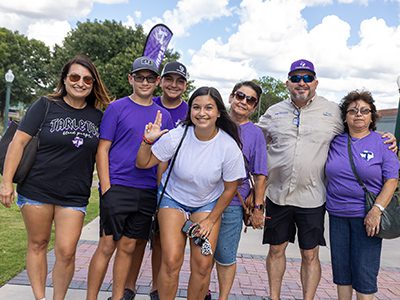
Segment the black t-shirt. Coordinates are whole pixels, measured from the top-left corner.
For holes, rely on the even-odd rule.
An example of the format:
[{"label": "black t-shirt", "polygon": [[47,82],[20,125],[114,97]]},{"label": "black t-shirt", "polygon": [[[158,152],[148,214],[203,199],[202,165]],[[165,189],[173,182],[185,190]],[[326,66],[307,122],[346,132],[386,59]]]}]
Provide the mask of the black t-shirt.
[{"label": "black t-shirt", "polygon": [[99,127],[102,116],[102,112],[88,105],[82,109],[76,109],[68,105],[62,100],[52,100],[42,97],[31,105],[19,126],[20,130],[32,136],[36,134],[44,118],[46,109],[46,100],[50,103],[49,110],[40,135],[40,145],[37,153],[36,160],[25,181],[17,186],[17,192],[30,199],[46,203],[67,206],[87,206],[91,186],[96,152],[99,140]]}]

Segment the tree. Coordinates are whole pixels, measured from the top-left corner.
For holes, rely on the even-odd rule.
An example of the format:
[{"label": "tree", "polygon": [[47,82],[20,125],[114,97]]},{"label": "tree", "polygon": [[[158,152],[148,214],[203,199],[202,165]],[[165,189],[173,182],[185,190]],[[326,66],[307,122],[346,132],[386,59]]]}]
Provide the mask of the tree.
[{"label": "tree", "polygon": [[4,75],[10,68],[16,77],[12,85],[11,106],[19,102],[30,103],[39,95],[43,94],[49,90],[49,78],[48,73],[50,58],[50,50],[43,42],[33,39],[29,39],[25,36],[18,33],[17,31],[13,32],[5,28],[0,28],[0,87],[1,113],[3,114],[5,103],[5,86]]},{"label": "tree", "polygon": [[[95,20],[93,22],[89,21],[83,22],[78,22],[76,28],[72,30],[64,40],[62,46],[55,46],[52,64],[52,71],[55,84],[62,66],[71,58],[78,54],[86,54],[92,59],[98,69],[105,84],[115,98],[119,98],[128,95],[132,93],[132,88],[127,81],[127,77],[134,59],[142,55],[146,36],[141,25],[137,25],[135,29],[123,26],[122,23],[112,20],[99,21]],[[179,53],[167,49],[163,63],[173,60],[178,60],[180,56]],[[159,95],[162,91],[158,88],[155,94]]]},{"label": "tree", "polygon": [[257,122],[260,116],[265,113],[265,112],[270,106],[283,100],[289,98],[289,93],[286,88],[285,84],[281,81],[269,76],[263,76],[254,81],[260,85],[263,91],[258,107],[254,114],[250,118],[252,122]]}]

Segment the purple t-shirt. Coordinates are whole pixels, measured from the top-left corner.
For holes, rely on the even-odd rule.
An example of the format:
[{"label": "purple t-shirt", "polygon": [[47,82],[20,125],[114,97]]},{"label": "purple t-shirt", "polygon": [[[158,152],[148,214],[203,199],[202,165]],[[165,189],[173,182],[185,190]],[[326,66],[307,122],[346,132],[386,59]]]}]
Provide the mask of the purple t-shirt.
[{"label": "purple t-shirt", "polygon": [[[240,125],[239,131],[241,140],[243,146],[242,151],[246,158],[248,162],[248,166],[250,173],[259,175],[263,175],[267,176],[267,161],[266,142],[263,134],[260,128],[255,126],[252,122],[250,122]],[[246,180],[237,188],[244,200],[248,196],[250,189],[249,180]],[[230,205],[237,206],[242,204],[236,195],[231,201]]]},{"label": "purple t-shirt", "polygon": [[[326,207],[329,213],[335,216],[344,217],[365,217],[365,203],[364,192],[353,174],[348,156],[347,144],[348,134],[344,133],[335,137],[331,143],[325,170],[327,181],[327,196]],[[361,179],[369,190],[377,195],[381,190],[385,179],[398,178],[399,162],[395,153],[388,149],[388,145],[384,144],[381,135],[375,132],[371,132],[368,136],[360,139],[352,138],[352,150],[356,169]]]},{"label": "purple t-shirt", "polygon": [[175,125],[175,127],[182,121],[186,119],[187,114],[188,110],[188,104],[184,101],[182,101],[180,105],[174,108],[168,108],[163,105],[161,100],[161,96],[159,96],[154,98],[153,97],[153,101],[160,106],[167,110],[170,114]]},{"label": "purple t-shirt", "polygon": [[144,129],[146,124],[154,121],[157,111],[160,110],[163,116],[162,123],[162,129],[170,129],[174,128],[170,114],[164,109],[153,102],[151,106],[143,106],[133,102],[128,96],[115,101],[109,105],[104,114],[100,127],[100,138],[111,141],[112,143],[109,154],[109,168],[111,184],[116,184],[130,187],[147,189],[157,187],[156,176],[157,167],[146,169],[139,169],[135,167],[136,156],[142,140]]}]

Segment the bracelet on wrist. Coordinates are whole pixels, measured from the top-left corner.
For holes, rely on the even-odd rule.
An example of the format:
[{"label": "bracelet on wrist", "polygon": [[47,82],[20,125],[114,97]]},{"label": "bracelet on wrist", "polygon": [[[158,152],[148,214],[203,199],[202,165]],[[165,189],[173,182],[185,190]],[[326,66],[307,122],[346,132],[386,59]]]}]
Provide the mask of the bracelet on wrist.
[{"label": "bracelet on wrist", "polygon": [[150,145],[154,144],[154,140],[153,142],[148,139],[143,135],[143,140],[142,140],[145,144]]},{"label": "bracelet on wrist", "polygon": [[382,214],[384,212],[385,208],[381,205],[377,203],[373,203],[375,204],[373,206],[377,207],[380,211]]}]

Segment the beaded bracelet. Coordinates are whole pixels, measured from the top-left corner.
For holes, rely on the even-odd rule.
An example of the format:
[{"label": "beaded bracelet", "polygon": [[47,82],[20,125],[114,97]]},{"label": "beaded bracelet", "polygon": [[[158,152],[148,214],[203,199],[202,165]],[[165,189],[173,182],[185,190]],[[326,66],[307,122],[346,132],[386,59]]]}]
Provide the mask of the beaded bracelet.
[{"label": "beaded bracelet", "polygon": [[143,142],[148,145],[151,145],[155,143],[153,142],[148,139],[143,135]]}]

